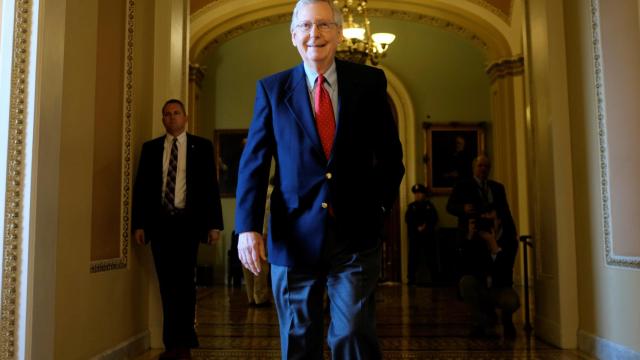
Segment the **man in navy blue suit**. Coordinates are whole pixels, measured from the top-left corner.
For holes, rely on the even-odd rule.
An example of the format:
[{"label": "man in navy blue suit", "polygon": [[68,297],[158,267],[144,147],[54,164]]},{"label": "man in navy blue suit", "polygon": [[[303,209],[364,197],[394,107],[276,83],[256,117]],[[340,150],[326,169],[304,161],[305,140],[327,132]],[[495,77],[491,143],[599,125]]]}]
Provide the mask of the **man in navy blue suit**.
[{"label": "man in navy blue suit", "polygon": [[331,321],[329,326],[328,343],[334,359],[380,359],[381,354],[375,329],[375,290],[380,268],[380,233],[384,217],[394,203],[404,171],[401,145],[387,98],[385,75],[380,69],[335,60],[336,49],[342,38],[342,15],[330,0],[299,0],[294,10],[291,25],[291,39],[301,55],[302,64],[258,81],[254,113],[247,144],[241,158],[237,193],[236,230],[240,235],[238,248],[241,263],[255,274],[262,271],[260,260],[265,258],[265,243],[261,233],[271,161],[275,160],[275,183],[271,198],[270,230],[268,244],[274,298],[279,317],[282,359],[323,359],[323,297],[326,288],[330,306]]}]

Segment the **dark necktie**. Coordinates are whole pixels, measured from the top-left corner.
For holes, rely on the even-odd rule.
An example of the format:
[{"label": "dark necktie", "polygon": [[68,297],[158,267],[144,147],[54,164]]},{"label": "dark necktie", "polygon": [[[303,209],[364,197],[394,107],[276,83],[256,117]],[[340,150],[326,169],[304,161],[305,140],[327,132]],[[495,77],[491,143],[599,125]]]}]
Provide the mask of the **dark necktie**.
[{"label": "dark necktie", "polygon": [[319,74],[317,78],[315,95],[314,100],[316,125],[326,158],[329,159],[333,144],[336,126],[334,113],[330,95],[323,85],[325,80],[322,74]]},{"label": "dark necktie", "polygon": [[489,203],[489,200],[488,185],[485,179],[481,183],[481,189],[483,197],[483,200],[487,203]]},{"label": "dark necktie", "polygon": [[163,202],[165,207],[169,212],[173,212],[176,210],[175,203],[175,191],[177,170],[178,152],[177,142],[177,138],[174,138],[172,144],[170,155],[169,164],[167,171],[165,190],[163,196]]}]

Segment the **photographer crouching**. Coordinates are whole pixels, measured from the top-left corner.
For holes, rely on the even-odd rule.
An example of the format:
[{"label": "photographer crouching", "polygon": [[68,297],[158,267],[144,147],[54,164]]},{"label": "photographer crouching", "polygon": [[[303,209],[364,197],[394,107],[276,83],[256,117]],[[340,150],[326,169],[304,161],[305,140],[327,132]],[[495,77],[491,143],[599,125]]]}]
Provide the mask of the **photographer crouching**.
[{"label": "photographer crouching", "polygon": [[462,268],[462,276],[459,283],[459,289],[462,299],[471,308],[473,322],[470,336],[495,336],[497,319],[496,309],[500,310],[503,335],[506,339],[514,339],[516,332],[512,318],[514,313],[520,305],[518,296],[513,288],[513,267],[518,246],[516,229],[510,212],[503,184],[488,179],[491,164],[487,156],[480,155],[473,162],[473,178],[460,181],[454,188],[447,205],[447,211],[458,218],[458,229]]}]

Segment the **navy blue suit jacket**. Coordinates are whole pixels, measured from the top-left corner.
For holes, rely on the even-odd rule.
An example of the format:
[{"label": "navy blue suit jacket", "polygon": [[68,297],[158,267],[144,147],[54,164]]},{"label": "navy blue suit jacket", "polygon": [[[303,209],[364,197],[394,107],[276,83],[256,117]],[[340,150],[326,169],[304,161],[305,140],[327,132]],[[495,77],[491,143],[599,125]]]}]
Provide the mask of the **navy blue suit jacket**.
[{"label": "navy blue suit jacket", "polygon": [[335,217],[337,240],[355,252],[377,246],[385,209],[389,209],[393,206],[404,171],[401,145],[388,101],[384,73],[376,68],[335,60],[338,79],[339,114],[335,140],[330,160],[325,158],[315,124],[303,64],[258,81],[253,120],[249,130],[249,137],[240,162],[237,192],[236,229],[238,233],[253,231],[261,234],[271,161],[275,160],[275,183],[271,198],[268,250],[270,262],[279,265],[314,264],[319,260],[324,242],[329,208]]}]

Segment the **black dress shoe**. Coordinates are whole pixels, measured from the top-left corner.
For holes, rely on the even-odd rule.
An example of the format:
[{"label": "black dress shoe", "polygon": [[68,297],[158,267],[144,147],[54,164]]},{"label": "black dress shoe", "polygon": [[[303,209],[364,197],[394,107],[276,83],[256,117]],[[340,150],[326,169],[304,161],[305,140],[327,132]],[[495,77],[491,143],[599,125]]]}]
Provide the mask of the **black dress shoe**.
[{"label": "black dress shoe", "polygon": [[175,359],[178,360],[190,360],[192,359],[191,354],[191,352],[189,348],[180,348],[176,350],[176,355]]},{"label": "black dress shoe", "polygon": [[175,349],[171,349],[165,351],[159,355],[158,360],[175,360],[177,355],[177,353]]}]

